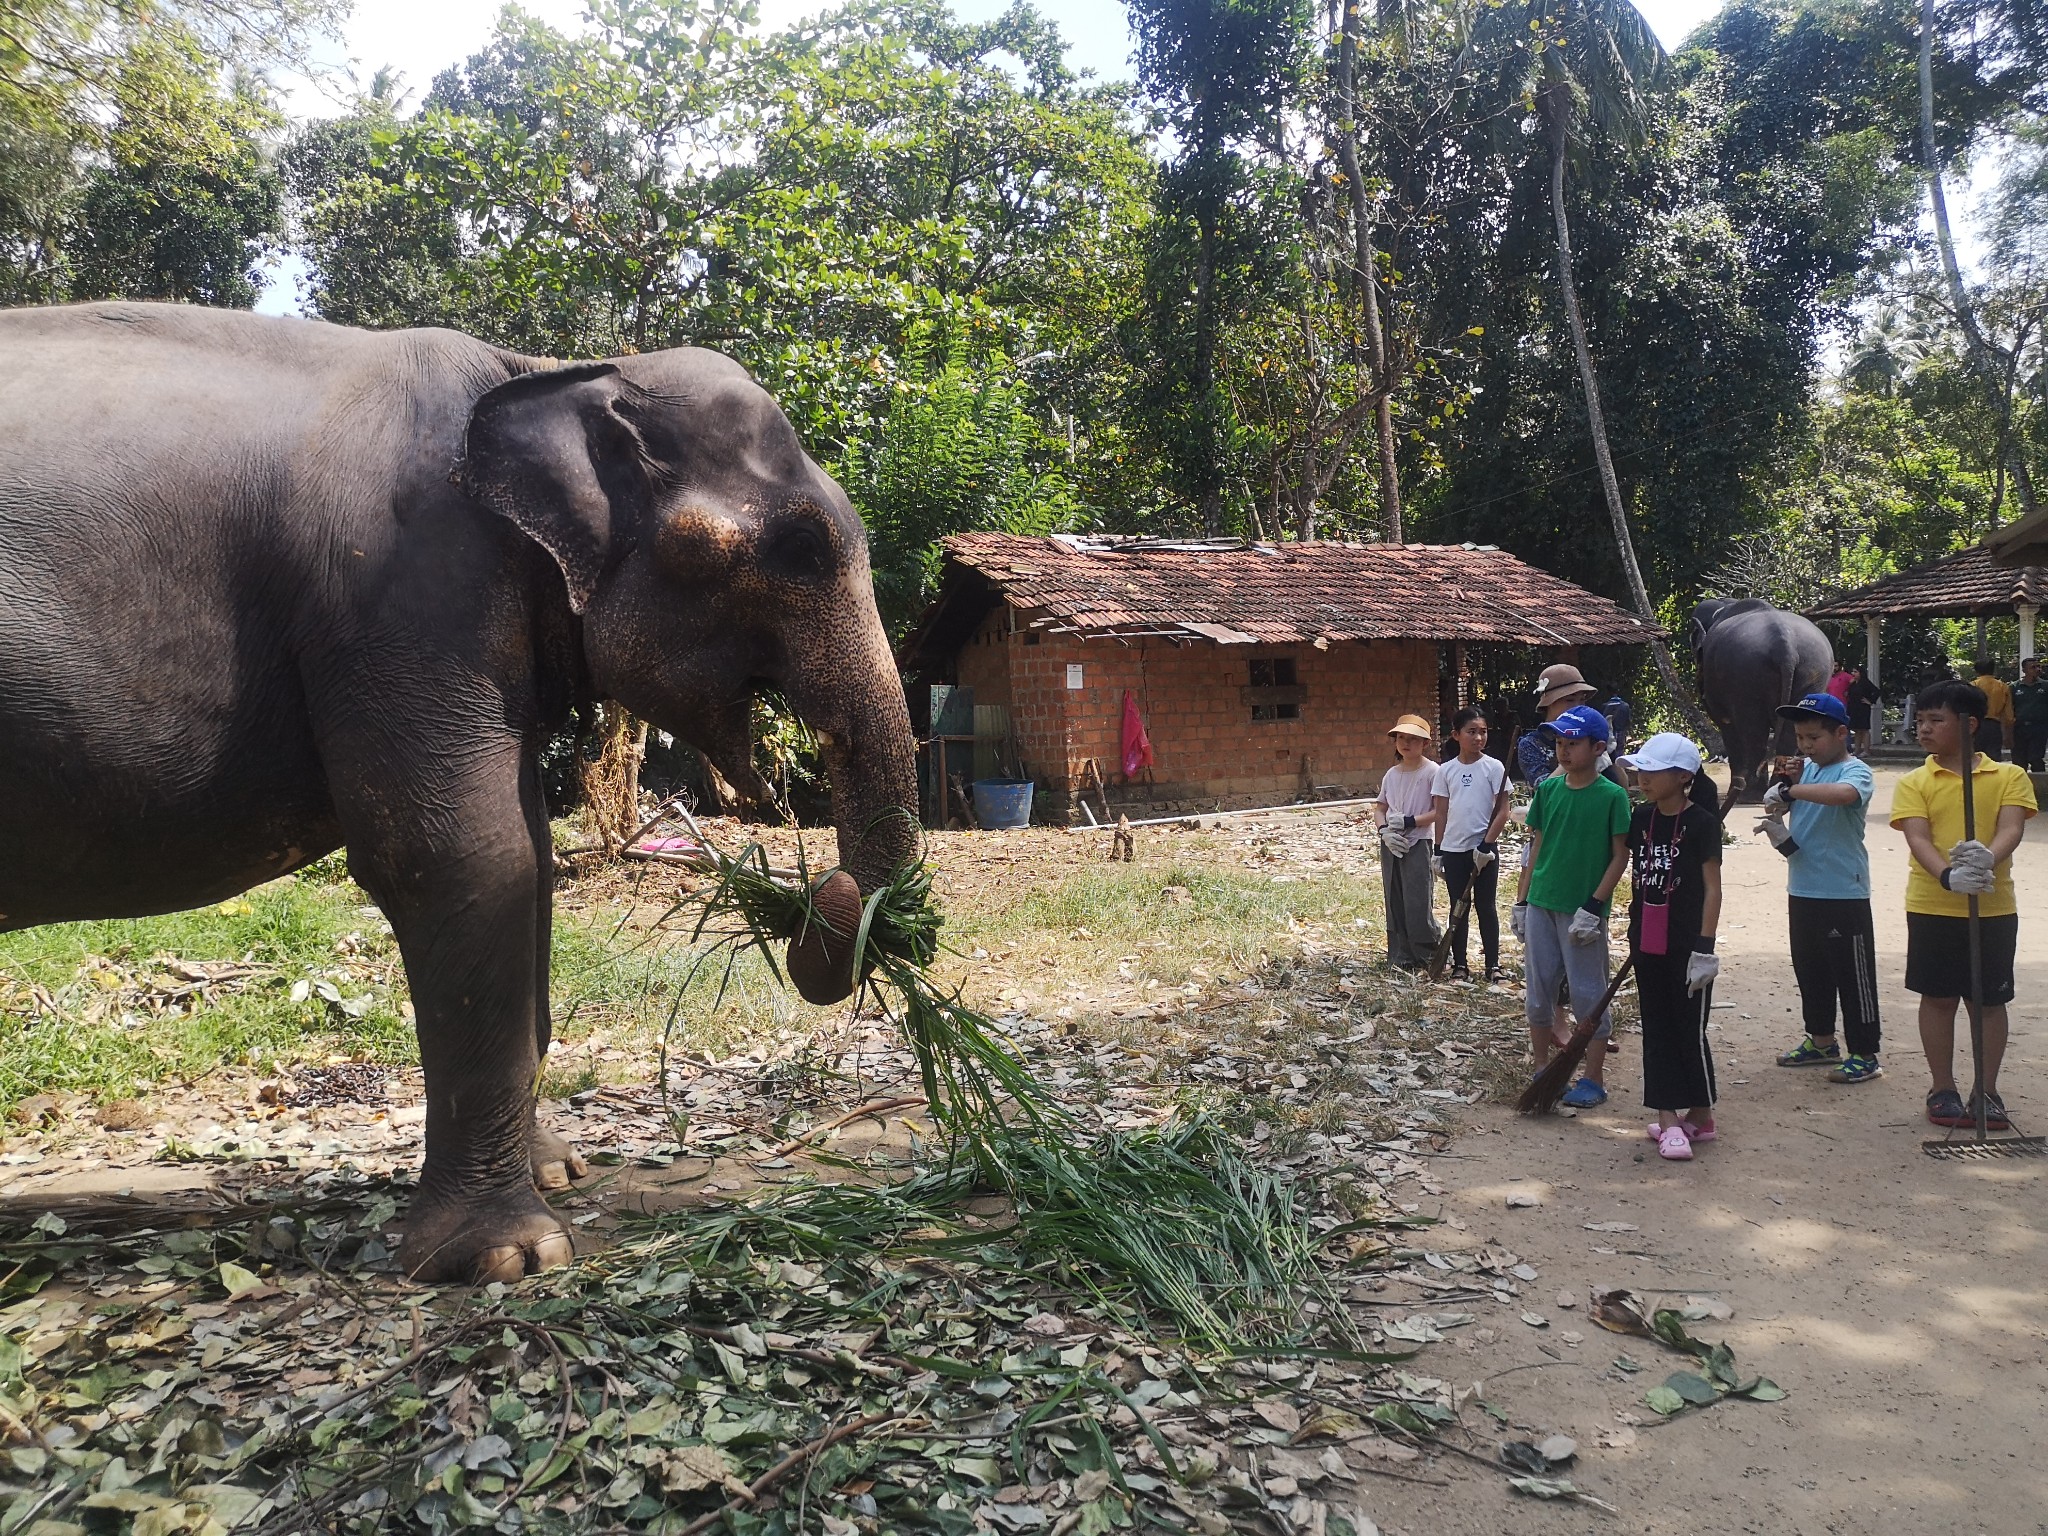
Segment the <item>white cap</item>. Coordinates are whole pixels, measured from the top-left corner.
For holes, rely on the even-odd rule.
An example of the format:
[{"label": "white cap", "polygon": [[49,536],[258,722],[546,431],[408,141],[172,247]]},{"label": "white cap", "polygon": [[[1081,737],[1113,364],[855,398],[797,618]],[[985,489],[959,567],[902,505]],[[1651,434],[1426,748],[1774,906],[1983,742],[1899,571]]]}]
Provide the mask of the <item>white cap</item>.
[{"label": "white cap", "polygon": [[1637,752],[1621,757],[1620,762],[1640,772],[1678,769],[1698,774],[1702,767],[1701,754],[1693,742],[1680,733],[1664,732],[1651,736]]}]

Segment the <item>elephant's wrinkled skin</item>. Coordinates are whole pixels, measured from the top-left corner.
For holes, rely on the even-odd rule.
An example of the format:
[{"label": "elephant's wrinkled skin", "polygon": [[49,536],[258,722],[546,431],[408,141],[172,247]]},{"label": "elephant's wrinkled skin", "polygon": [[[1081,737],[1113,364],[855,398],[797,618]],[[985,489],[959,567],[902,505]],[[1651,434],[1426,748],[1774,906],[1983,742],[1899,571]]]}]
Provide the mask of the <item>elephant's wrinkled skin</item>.
[{"label": "elephant's wrinkled skin", "polygon": [[1689,628],[1702,705],[1723,736],[1732,779],[1747,800],[1760,799],[1768,777],[1767,758],[1794,751],[1790,726],[1775,715],[1777,707],[1824,688],[1832,671],[1832,649],[1825,635],[1805,617],[1776,608],[1763,599],[1711,599],[1696,606]]},{"label": "elephant's wrinkled skin", "polygon": [[863,528],[839,487],[806,456],[785,416],[734,362],[686,349],[559,368],[444,331],[381,333],[184,307],[113,304],[0,312],[0,929],[169,911],[222,899],[346,844],[352,871],[392,920],[411,982],[428,1095],[426,1166],[407,1223],[406,1262],[422,1278],[505,1277],[569,1257],[569,1237],[532,1186],[559,1180],[574,1154],[534,1123],[531,1090],[547,1043],[551,857],[536,752],[580,697],[609,697],[704,750],[731,782],[749,788],[749,699],[772,684],[826,740],[842,862],[868,890],[911,852],[914,781],[904,701],[872,595]]}]

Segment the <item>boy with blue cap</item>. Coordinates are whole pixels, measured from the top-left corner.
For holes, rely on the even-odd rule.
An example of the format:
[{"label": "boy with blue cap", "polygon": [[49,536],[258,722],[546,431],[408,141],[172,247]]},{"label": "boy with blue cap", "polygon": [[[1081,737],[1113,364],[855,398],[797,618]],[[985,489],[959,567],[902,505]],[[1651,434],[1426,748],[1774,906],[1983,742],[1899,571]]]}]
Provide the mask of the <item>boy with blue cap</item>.
[{"label": "boy with blue cap", "polygon": [[[1800,996],[1807,1038],[1777,1059],[1782,1067],[1827,1066],[1830,1082],[1857,1084],[1881,1076],[1879,1006],[1864,817],[1875,788],[1871,767],[1851,754],[1851,718],[1842,700],[1822,691],[1776,710],[1792,724],[1804,765],[1796,782],[1782,777],[1765,793],[1765,814],[1756,827],[1788,861],[1788,942]],[[1845,1058],[1835,1035],[1838,1009],[1849,1051]]]},{"label": "boy with blue cap", "polygon": [[[1544,728],[1554,739],[1560,772],[1540,782],[1527,815],[1532,847],[1511,916],[1515,936],[1524,944],[1527,987],[1525,1010],[1537,1071],[1546,1066],[1554,1049],[1569,1042],[1570,1029],[1554,1015],[1560,979],[1566,984],[1573,1010],[1590,1009],[1604,993],[1608,978],[1607,921],[1610,896],[1627,865],[1631,807],[1626,791],[1600,774],[1599,764],[1611,732],[1601,711],[1582,704],[1566,710]],[[1582,1076],[1560,1101],[1567,1106],[1586,1109],[1604,1103],[1605,1046],[1612,1019],[1603,1015]]]}]

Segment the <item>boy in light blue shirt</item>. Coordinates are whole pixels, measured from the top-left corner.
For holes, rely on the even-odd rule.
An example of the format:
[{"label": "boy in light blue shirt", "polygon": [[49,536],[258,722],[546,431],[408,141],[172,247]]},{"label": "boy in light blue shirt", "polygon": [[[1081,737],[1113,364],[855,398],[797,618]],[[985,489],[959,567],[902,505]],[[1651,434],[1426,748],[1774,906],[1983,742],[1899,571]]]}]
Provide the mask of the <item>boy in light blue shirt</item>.
[{"label": "boy in light blue shirt", "polygon": [[[1765,816],[1756,827],[1788,861],[1788,904],[1791,959],[1802,1002],[1806,1039],[1777,1060],[1784,1067],[1828,1066],[1830,1082],[1859,1083],[1879,1077],[1880,1023],[1864,817],[1875,788],[1870,766],[1850,754],[1850,720],[1845,704],[1828,693],[1815,693],[1776,711],[1792,723],[1805,764],[1797,781],[1778,779],[1765,796]],[[1849,1049],[1845,1058],[1835,1036],[1838,1010]]]}]

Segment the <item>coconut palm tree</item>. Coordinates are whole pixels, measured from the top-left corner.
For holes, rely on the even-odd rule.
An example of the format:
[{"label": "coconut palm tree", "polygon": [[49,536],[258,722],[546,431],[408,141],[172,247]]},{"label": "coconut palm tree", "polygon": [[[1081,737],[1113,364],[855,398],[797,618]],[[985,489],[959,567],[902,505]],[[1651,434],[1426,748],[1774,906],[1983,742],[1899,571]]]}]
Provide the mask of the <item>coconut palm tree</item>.
[{"label": "coconut palm tree", "polygon": [[1937,339],[1923,317],[1888,303],[1862,324],[1850,346],[1841,375],[1842,381],[1855,390],[1889,399],[1937,349]]},{"label": "coconut palm tree", "polygon": [[[1650,120],[1648,91],[1661,80],[1666,64],[1664,49],[1630,0],[1482,0],[1473,19],[1466,59],[1504,59],[1492,86],[1496,107],[1503,111],[1518,102],[1530,102],[1549,156],[1549,186],[1560,293],[1578,364],[1596,465],[1630,599],[1639,616],[1654,629],[1658,624],[1641,572],[1608,441],[1597,376],[1574,278],[1570,226],[1565,195],[1568,166],[1587,129],[1632,147],[1642,143]],[[1677,674],[1668,644],[1660,633],[1652,647],[1665,687],[1697,724],[1704,726]]]}]

